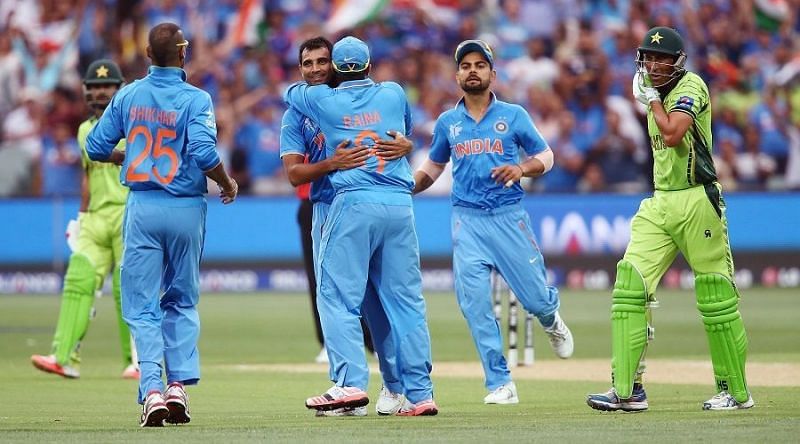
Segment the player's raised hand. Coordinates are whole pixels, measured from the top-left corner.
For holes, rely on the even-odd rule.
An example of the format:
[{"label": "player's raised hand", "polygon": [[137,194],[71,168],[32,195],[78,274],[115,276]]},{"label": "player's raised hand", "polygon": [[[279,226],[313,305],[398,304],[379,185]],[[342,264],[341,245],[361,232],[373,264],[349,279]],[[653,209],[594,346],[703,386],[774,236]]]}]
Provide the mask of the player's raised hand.
[{"label": "player's raised hand", "polygon": [[221,187],[219,195],[222,203],[227,205],[233,202],[236,198],[238,194],[238,183],[231,177],[229,183],[225,187]]},{"label": "player's raised hand", "polygon": [[648,75],[646,71],[641,70],[637,70],[633,78],[632,87],[634,98],[641,103],[648,106],[652,101],[661,101],[660,95],[657,89],[649,86]]},{"label": "player's raised hand", "polygon": [[345,140],[337,145],[334,155],[329,159],[334,170],[345,170],[360,167],[366,164],[366,160],[370,154],[370,147],[361,145],[350,148],[347,148],[351,141]]},{"label": "player's raised hand", "polygon": [[495,181],[496,183],[503,184],[506,188],[510,188],[516,182],[520,180],[523,175],[522,167],[518,164],[513,164],[509,165],[502,165],[491,169],[491,176]]},{"label": "player's raised hand", "polygon": [[380,157],[387,161],[395,160],[404,157],[412,151],[413,147],[411,140],[407,138],[402,134],[394,130],[390,130],[386,133],[393,138],[391,139],[379,139],[375,141],[375,152],[376,156]]}]

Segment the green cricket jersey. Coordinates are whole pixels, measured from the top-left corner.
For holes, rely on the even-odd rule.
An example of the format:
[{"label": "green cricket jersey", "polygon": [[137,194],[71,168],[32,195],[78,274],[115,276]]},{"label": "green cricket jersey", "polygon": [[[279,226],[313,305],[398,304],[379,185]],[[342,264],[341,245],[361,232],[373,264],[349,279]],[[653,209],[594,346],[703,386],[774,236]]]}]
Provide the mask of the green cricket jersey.
[{"label": "green cricket jersey", "polygon": [[666,146],[654,119],[652,110],[648,110],[648,130],[654,155],[654,170],[653,177],[655,190],[680,190],[703,184],[708,184],[717,180],[715,168],[712,159],[711,105],[707,86],[699,76],[691,72],[686,72],[678,81],[676,85],[662,100],[663,106],[668,114],[674,111],[687,113],[693,118],[693,122],[679,144],[675,147]]},{"label": "green cricket jersey", "polygon": [[[99,120],[95,117],[91,117],[80,125],[77,138],[82,154],[82,165],[89,181],[89,191],[90,199],[88,211],[94,212],[111,205],[116,206],[125,205],[129,189],[120,183],[120,173],[121,167],[111,163],[91,161],[88,157],[86,150],[86,141],[89,133]],[[124,150],[126,140],[122,139],[115,148]]]}]

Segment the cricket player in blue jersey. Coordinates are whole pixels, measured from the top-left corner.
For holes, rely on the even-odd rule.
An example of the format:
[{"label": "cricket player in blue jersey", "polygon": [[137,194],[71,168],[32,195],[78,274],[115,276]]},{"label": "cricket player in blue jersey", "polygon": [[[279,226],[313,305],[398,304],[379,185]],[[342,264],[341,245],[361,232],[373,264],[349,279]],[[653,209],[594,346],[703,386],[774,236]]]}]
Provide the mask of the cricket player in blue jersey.
[{"label": "cricket player in blue jersey", "polygon": [[[92,160],[120,162],[121,153],[112,149],[121,138],[127,139],[127,152],[122,163],[121,180],[130,189],[123,224],[124,247],[121,270],[122,302],[123,316],[134,336],[141,372],[138,401],[143,407],[140,423],[143,427],[162,426],[165,421],[176,424],[190,422],[188,399],[183,386],[196,384],[200,377],[198,348],[199,318],[196,306],[199,298],[199,264],[204,243],[206,211],[206,175],[220,186],[220,198],[225,205],[234,201],[239,187],[227,174],[216,150],[216,123],[211,98],[207,93],[187,83],[183,68],[188,44],[177,24],[161,23],[149,31],[147,53],[153,64],[146,77],[124,88],[115,95],[98,123],[88,136],[87,153]],[[166,371],[167,389],[162,380],[162,361]]]},{"label": "cricket player in blue jersey", "polygon": [[501,331],[493,310],[491,295],[491,273],[494,269],[503,277],[526,310],[538,318],[548,336],[551,345],[558,357],[567,358],[573,354],[573,337],[558,313],[559,304],[558,289],[547,285],[544,261],[532,230],[529,216],[520,203],[524,193],[519,181],[521,177],[537,177],[549,171],[553,164],[553,153],[536,128],[527,112],[520,106],[498,100],[489,88],[496,77],[491,47],[481,40],[466,40],[458,46],[455,53],[457,67],[456,80],[465,94],[454,108],[443,113],[436,121],[429,158],[415,174],[415,193],[425,190],[440,176],[448,161],[453,160],[452,219],[452,234],[454,249],[453,266],[457,299],[470,329],[484,369],[488,394],[484,399],[485,404],[515,404],[519,402],[516,388],[504,357]]},{"label": "cricket player in blue jersey", "polygon": [[369,51],[365,43],[353,37],[346,37],[334,45],[332,53],[333,64],[341,82],[335,89],[325,85],[310,86],[304,83],[292,85],[286,92],[287,103],[318,124],[325,137],[326,157],[332,157],[338,144],[344,141],[370,146],[370,153],[362,167],[335,171],[328,176],[335,193],[320,241],[318,303],[334,386],[322,395],[306,399],[306,407],[318,410],[365,406],[369,401],[366,389],[369,375],[359,320],[368,280],[375,287],[388,319],[395,350],[397,365],[406,401],[396,415],[405,416],[434,415],[438,413],[430,377],[431,366],[430,341],[422,295],[418,245],[414,224],[411,194],[413,179],[408,161],[403,157],[391,160],[377,155],[376,142],[391,129],[408,136],[411,131],[411,119],[408,102],[402,87],[392,82],[374,83],[368,76],[370,64]]},{"label": "cricket player in blue jersey", "polygon": [[[284,113],[281,129],[281,157],[289,179],[294,186],[312,183],[310,200],[313,204],[311,231],[315,276],[318,263],[317,258],[322,230],[335,194],[328,178],[329,172],[363,166],[371,148],[364,146],[346,148],[348,141],[341,142],[331,158],[326,158],[325,138],[316,123],[301,114],[294,108],[290,108]],[[394,346],[389,329],[389,323],[372,283],[368,282],[362,312],[367,325],[362,324],[367,342],[367,331],[373,331],[372,339],[374,343],[384,381],[376,406],[376,412],[380,415],[393,415],[402,407],[404,399],[402,385],[397,374]],[[331,58],[332,44],[322,36],[303,41],[299,49],[299,67],[302,77],[309,85],[330,84],[333,77]],[[376,145],[379,155],[386,159],[391,160],[405,156],[413,149],[410,140],[392,131],[396,139],[379,141]],[[327,411],[317,410],[317,416],[366,416],[366,406],[351,408],[341,408]],[[312,307],[318,317],[315,300]],[[311,293],[316,298],[315,288]]]}]

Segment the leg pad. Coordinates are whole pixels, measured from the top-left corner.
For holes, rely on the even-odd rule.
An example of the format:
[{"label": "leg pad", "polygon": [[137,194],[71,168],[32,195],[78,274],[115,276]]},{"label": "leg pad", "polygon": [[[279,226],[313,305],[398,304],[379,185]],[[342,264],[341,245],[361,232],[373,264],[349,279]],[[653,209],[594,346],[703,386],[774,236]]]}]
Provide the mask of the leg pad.
[{"label": "leg pad", "polygon": [[618,263],[616,279],[612,296],[612,377],[615,390],[619,397],[625,399],[630,397],[632,393],[634,380],[640,361],[644,354],[648,338],[646,309],[647,295],[643,278],[636,268],[629,261],[623,260]]},{"label": "leg pad", "polygon": [[75,352],[80,341],[87,331],[94,300],[96,277],[94,266],[88,257],[79,253],[75,253],[70,258],[69,264],[64,279],[62,295],[62,303],[53,346],[57,362],[61,365],[68,365],[71,355]]},{"label": "leg pad", "polygon": [[707,335],[713,368],[718,391],[728,391],[738,402],[745,402],[750,396],[746,385],[745,368],[747,345],[747,338],[743,322],[738,309],[738,293],[730,280],[720,274],[703,274],[695,277],[695,288],[697,299],[697,307],[701,314]]}]

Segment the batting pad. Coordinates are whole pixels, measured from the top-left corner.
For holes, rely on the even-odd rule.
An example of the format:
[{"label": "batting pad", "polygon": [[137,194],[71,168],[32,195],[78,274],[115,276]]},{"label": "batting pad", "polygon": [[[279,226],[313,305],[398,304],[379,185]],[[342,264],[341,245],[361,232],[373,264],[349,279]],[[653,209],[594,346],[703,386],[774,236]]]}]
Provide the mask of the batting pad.
[{"label": "batting pad", "polygon": [[629,262],[623,259],[617,265],[616,281],[612,295],[612,368],[614,388],[620,398],[629,398],[632,393],[634,380],[640,361],[644,354],[648,340],[646,308],[647,297],[644,281],[636,268]]},{"label": "batting pad", "polygon": [[63,284],[62,303],[53,346],[56,360],[61,366],[69,364],[70,356],[88,329],[90,315],[93,304],[96,277],[94,267],[88,257],[80,253],[76,253],[71,256]]},{"label": "batting pad", "polygon": [[738,294],[730,281],[720,274],[702,274],[695,277],[695,288],[697,299],[697,306],[701,314],[706,330],[717,387],[719,391],[728,391],[738,402],[745,402],[749,396],[746,384],[745,367],[747,344],[747,338],[743,322],[738,309]]}]

